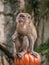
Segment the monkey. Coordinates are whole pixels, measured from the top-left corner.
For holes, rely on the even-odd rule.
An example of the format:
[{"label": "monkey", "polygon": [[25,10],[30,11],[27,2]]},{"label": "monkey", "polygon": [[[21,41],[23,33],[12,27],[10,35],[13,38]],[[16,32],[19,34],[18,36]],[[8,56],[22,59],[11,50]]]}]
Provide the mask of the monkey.
[{"label": "monkey", "polygon": [[15,47],[16,49],[14,52],[14,56],[17,56],[21,58],[27,51],[29,47],[30,49],[30,53],[36,56],[36,52],[33,51],[34,43],[35,42],[37,38],[37,34],[36,29],[33,23],[32,22],[31,15],[27,13],[19,13],[16,18],[16,23],[17,23],[15,32],[12,37],[13,42],[14,40],[15,45],[14,49]]}]

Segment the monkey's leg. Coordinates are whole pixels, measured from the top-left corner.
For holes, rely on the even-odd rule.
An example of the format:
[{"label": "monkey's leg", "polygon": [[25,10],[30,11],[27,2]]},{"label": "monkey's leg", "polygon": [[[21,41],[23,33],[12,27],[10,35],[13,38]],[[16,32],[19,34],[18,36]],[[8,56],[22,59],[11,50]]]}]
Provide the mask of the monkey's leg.
[{"label": "monkey's leg", "polygon": [[24,36],[22,46],[22,51],[18,53],[19,58],[21,58],[27,51],[29,47],[29,41],[27,36]]},{"label": "monkey's leg", "polygon": [[29,39],[29,46],[31,54],[35,56],[36,57],[37,57],[37,53],[33,50],[34,48],[34,42],[35,42],[33,37],[30,33],[28,37]]}]

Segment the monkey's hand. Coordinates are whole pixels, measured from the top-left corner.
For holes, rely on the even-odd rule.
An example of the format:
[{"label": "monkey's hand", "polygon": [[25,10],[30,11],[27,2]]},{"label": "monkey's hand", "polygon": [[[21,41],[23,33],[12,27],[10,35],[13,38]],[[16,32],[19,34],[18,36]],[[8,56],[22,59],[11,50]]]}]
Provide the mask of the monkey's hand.
[{"label": "monkey's hand", "polygon": [[21,58],[22,56],[23,55],[19,53],[15,56],[18,58]]},{"label": "monkey's hand", "polygon": [[23,51],[22,51],[17,54],[17,58],[22,58],[23,55],[24,57],[24,54],[28,51],[25,50]]},{"label": "monkey's hand", "polygon": [[37,58],[38,54],[38,53],[33,51],[33,52],[30,53]]}]

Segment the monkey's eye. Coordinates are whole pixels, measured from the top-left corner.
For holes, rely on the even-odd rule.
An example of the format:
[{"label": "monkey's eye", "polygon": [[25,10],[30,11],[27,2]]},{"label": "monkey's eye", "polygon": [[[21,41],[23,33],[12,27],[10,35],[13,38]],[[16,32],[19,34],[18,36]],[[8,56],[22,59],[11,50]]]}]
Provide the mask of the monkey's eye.
[{"label": "monkey's eye", "polygon": [[29,19],[32,19],[31,16],[28,16]]}]

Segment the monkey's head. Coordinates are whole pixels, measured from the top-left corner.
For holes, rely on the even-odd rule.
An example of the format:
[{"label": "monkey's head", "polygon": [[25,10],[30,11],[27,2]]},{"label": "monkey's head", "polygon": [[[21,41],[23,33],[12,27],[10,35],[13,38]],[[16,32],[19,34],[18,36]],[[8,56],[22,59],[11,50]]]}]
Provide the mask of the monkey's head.
[{"label": "monkey's head", "polygon": [[22,23],[20,22],[24,23],[26,23],[24,22],[30,23],[31,17],[31,15],[27,13],[19,13],[16,18],[16,23]]},{"label": "monkey's head", "polygon": [[17,27],[16,25],[17,31],[18,33],[26,35],[27,33],[28,35],[29,30],[29,26],[31,22],[31,15],[27,13],[19,13],[16,18]]}]

